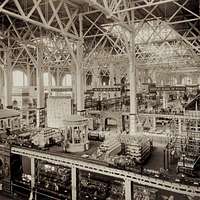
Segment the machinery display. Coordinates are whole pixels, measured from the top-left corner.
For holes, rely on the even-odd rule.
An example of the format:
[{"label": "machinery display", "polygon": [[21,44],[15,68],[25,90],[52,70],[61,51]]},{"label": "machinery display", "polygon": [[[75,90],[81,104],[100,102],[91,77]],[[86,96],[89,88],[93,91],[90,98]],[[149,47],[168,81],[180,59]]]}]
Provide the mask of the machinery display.
[{"label": "machinery display", "polygon": [[[50,199],[59,196],[59,199],[73,199],[73,189],[74,181],[80,180],[76,188],[77,196],[80,199],[125,199],[126,187],[122,181],[103,177],[94,171],[82,172],[82,169],[76,169],[76,180],[72,180],[74,175],[73,169],[68,165],[57,164],[56,160],[52,163],[48,160],[35,159],[33,168],[32,162],[26,166],[32,171],[28,174],[24,173],[24,161],[23,154],[12,154],[12,148],[21,148],[23,153],[27,148],[30,152],[36,153],[38,157],[42,152],[58,156],[62,156],[67,159],[71,159],[78,162],[86,162],[92,165],[106,167],[112,170],[119,170],[123,172],[131,173],[153,179],[165,181],[170,181],[175,184],[191,185],[198,188],[200,185],[200,146],[199,133],[188,128],[196,119],[191,119],[186,115],[177,115],[177,119],[171,118],[171,115],[158,115],[156,121],[149,120],[148,125],[150,128],[144,130],[150,133],[139,132],[134,136],[129,134],[127,130],[121,132],[115,125],[106,130],[96,129],[92,126],[88,130],[89,121],[95,120],[99,117],[99,126],[104,128],[104,122],[100,118],[103,114],[96,115],[86,114],[84,117],[76,115],[68,115],[63,122],[63,128],[30,128],[18,127],[18,133],[14,132],[8,132],[4,128],[4,136],[1,141],[3,145],[7,143],[11,151],[11,169],[16,168],[15,172],[11,174],[11,185],[9,190],[5,183],[5,174],[2,167],[1,175],[3,190],[8,191],[17,197],[22,196],[26,198],[33,196],[37,196],[42,199],[48,198]],[[148,189],[141,192],[141,187],[136,187],[132,198],[138,199],[143,198],[155,198],[159,199],[162,192],[152,192],[153,190]],[[175,132],[180,129],[181,124],[179,118],[186,118],[187,122],[187,127],[181,127],[181,131],[185,131],[184,135],[181,136]],[[156,161],[161,168],[154,168],[153,163],[154,158],[159,153],[161,161]],[[32,169],[34,169],[35,182],[32,183],[33,174]],[[167,134],[160,129],[166,126]],[[119,113],[122,121],[125,113]],[[157,149],[161,148],[164,153],[160,154]],[[172,170],[175,175],[173,176],[168,172]],[[142,117],[150,116],[147,114],[141,114]],[[106,110],[104,116],[109,115]],[[161,136],[166,137],[166,139],[160,139]],[[150,127],[155,126],[155,131]],[[31,160],[36,158],[29,157]],[[143,123],[147,123],[148,119]],[[30,185],[34,184],[34,188]]]},{"label": "machinery display", "polygon": [[15,110],[6,109],[2,109],[0,113],[0,130],[1,132],[5,131],[9,131],[10,132],[19,130],[21,126],[20,120],[21,120],[20,114],[21,113]]},{"label": "machinery display", "polygon": [[94,131],[89,131],[88,135],[88,139],[91,140],[104,141],[105,137],[105,133],[104,132]]},{"label": "machinery display", "polygon": [[53,0],[0,0],[0,22],[1,26],[0,35],[0,200],[6,199],[25,200],[200,200],[200,42],[199,38],[200,30],[200,0]]},{"label": "machinery display", "polygon": [[[20,128],[17,136],[14,132],[6,139],[2,140],[2,144],[8,143],[12,152],[12,147],[27,148],[34,152],[40,151],[46,153],[52,153],[56,155],[61,155],[67,158],[90,163],[100,166],[104,166],[113,169],[120,170],[152,178],[160,179],[164,181],[171,181],[175,183],[179,183],[185,185],[191,185],[195,187],[199,187],[200,179],[199,166],[200,168],[200,146],[198,133],[189,133],[180,139],[180,135],[168,135],[169,139],[169,144],[166,139],[166,145],[165,153],[162,155],[165,163],[158,169],[152,169],[151,164],[151,160],[155,153],[158,141],[154,132],[154,140],[146,136],[141,133],[135,136],[131,136],[125,132],[118,133],[116,129],[107,131],[93,130],[88,130],[88,121],[86,117],[71,116],[64,123],[67,127],[62,129],[56,128],[46,128],[32,129]],[[36,170],[34,187],[32,195],[36,195],[41,198],[53,198],[59,194],[59,199],[72,199],[72,173],[71,168],[45,161],[37,160],[34,165]],[[81,199],[121,199],[125,198],[125,194],[122,183],[114,185],[104,180],[98,174],[91,172],[86,176],[81,174],[78,169],[76,176],[80,181],[77,191]],[[16,166],[15,172],[11,177],[13,190],[11,191],[14,195],[19,196],[23,194],[28,197],[31,190],[31,175],[23,174],[23,157],[20,156],[16,157],[11,156],[11,167]],[[70,153],[69,148],[67,154],[65,148],[70,141],[72,144],[72,138],[75,145],[84,140],[93,142],[85,148],[84,153],[74,151]],[[177,175],[172,177],[167,170],[173,170]],[[75,132],[78,126],[80,130],[79,142],[77,141],[78,133]],[[139,198],[140,194],[135,192],[135,198]],[[153,195],[145,191],[146,196]],[[157,141],[153,147],[153,140]],[[4,180],[4,173],[2,173],[2,180]],[[175,168],[174,166],[173,162],[177,163]],[[33,165],[28,164],[29,168]],[[94,177],[89,176],[92,173]],[[171,128],[175,126],[168,126]]]},{"label": "machinery display", "polygon": [[82,152],[88,150],[89,146],[88,135],[88,119],[78,115],[68,115],[64,121],[63,121],[65,129],[64,140],[64,151],[73,152]]},{"label": "machinery display", "polygon": [[113,180],[109,177],[103,176],[99,177],[94,174],[95,173],[90,173],[82,171],[80,171],[79,176],[79,182],[80,180],[79,187],[79,198],[80,200],[87,199],[97,199],[101,200],[108,199],[114,199],[121,200],[125,199],[124,194],[124,192],[123,181],[122,181],[115,179]]},{"label": "machinery display", "polygon": [[36,131],[31,137],[31,143],[36,146],[40,148],[44,148],[43,147],[52,145],[56,144],[61,143],[63,139],[63,135],[64,131],[59,129],[51,128],[43,128],[43,129]]},{"label": "machinery display", "polygon": [[42,196],[42,194],[47,194],[50,196],[54,196],[55,198],[59,197],[59,199],[71,199],[71,172],[70,168],[66,168],[61,166],[54,165],[50,163],[42,162],[38,162],[37,165],[38,172],[37,173],[36,186],[35,186],[38,193]]}]

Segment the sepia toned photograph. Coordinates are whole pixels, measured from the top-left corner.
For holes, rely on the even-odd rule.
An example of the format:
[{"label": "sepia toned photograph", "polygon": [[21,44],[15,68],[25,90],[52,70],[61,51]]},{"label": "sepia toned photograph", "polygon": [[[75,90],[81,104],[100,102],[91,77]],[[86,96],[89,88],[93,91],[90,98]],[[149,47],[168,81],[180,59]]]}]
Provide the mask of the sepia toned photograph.
[{"label": "sepia toned photograph", "polygon": [[200,200],[200,0],[0,0],[0,200]]}]

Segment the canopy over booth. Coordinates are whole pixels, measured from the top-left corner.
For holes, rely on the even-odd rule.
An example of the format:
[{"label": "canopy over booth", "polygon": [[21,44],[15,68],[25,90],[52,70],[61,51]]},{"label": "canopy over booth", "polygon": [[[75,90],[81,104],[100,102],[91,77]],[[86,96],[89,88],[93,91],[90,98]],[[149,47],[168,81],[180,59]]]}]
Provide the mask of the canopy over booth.
[{"label": "canopy over booth", "polygon": [[64,146],[64,150],[70,152],[82,152],[86,150],[88,150],[88,142],[89,144],[88,137],[88,119],[83,117],[79,115],[70,115],[66,117],[66,120],[64,120],[65,130],[65,137]]}]

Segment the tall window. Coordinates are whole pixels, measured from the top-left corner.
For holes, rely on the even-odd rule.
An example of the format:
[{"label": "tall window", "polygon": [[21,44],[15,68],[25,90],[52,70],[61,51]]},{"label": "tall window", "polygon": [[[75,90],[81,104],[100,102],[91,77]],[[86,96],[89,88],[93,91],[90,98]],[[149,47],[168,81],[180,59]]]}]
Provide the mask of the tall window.
[{"label": "tall window", "polygon": [[184,85],[188,85],[192,84],[192,80],[191,77],[187,76],[183,78],[182,81],[183,86]]},{"label": "tall window", "polygon": [[[44,72],[46,73],[43,73],[43,82],[45,87],[48,87],[49,85],[49,79],[48,72]],[[53,86],[57,85],[55,83],[55,78],[51,75],[53,74],[50,74],[50,78],[52,83],[52,87]]]},{"label": "tall window", "polygon": [[171,82],[172,85],[177,85],[178,82],[176,77],[172,77]]},{"label": "tall window", "polygon": [[21,86],[19,87],[27,86],[27,74],[26,76],[25,72],[18,70],[14,70],[13,73],[13,86]]},{"label": "tall window", "polygon": [[70,86],[68,87],[72,86],[72,78],[71,74],[65,74],[65,76],[63,78],[62,82],[62,86]]},{"label": "tall window", "polygon": [[86,74],[86,84],[87,86],[91,86],[92,84],[92,72],[90,71],[89,70]]},{"label": "tall window", "polygon": [[152,83],[152,80],[149,76],[147,80],[148,83]]},{"label": "tall window", "polygon": [[109,85],[110,77],[109,71],[107,70],[101,70],[100,73],[100,77],[101,83],[104,87],[105,86]]}]

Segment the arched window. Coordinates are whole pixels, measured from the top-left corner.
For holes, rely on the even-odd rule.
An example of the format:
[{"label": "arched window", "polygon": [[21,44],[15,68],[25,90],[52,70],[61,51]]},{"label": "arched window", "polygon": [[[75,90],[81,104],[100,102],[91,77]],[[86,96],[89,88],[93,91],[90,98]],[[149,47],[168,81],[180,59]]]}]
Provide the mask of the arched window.
[{"label": "arched window", "polygon": [[86,74],[86,84],[87,86],[91,86],[92,84],[92,72],[90,71],[89,70]]},{"label": "arched window", "polygon": [[172,77],[171,82],[172,85],[177,85],[178,82],[176,77]]},{"label": "arched window", "polygon": [[108,86],[109,84],[110,78],[109,74],[110,75],[109,71],[107,70],[101,70],[100,73],[100,80],[102,85],[104,86]]},{"label": "arched window", "polygon": [[126,76],[123,76],[121,79],[121,83],[122,85],[126,84],[126,80],[127,80]]},{"label": "arched window", "polygon": [[65,74],[65,76],[63,78],[62,82],[62,86],[70,86],[68,87],[72,86],[72,78],[71,74]]},{"label": "arched window", "polygon": [[187,76],[183,78],[182,81],[183,86],[184,85],[188,85],[192,84],[192,80],[191,77]]},{"label": "arched window", "polygon": [[152,81],[151,77],[148,77],[147,81],[148,83],[152,83]]},{"label": "arched window", "polygon": [[19,87],[27,86],[27,75],[25,74],[26,73],[20,70],[14,70],[13,73],[13,86],[21,86]]},{"label": "arched window", "polygon": [[[49,79],[48,72],[44,72],[46,73],[43,73],[43,82],[45,87],[48,87],[49,85]],[[52,75],[51,73],[50,75],[50,77],[52,85],[53,86],[57,85],[55,83],[55,79]]]}]

